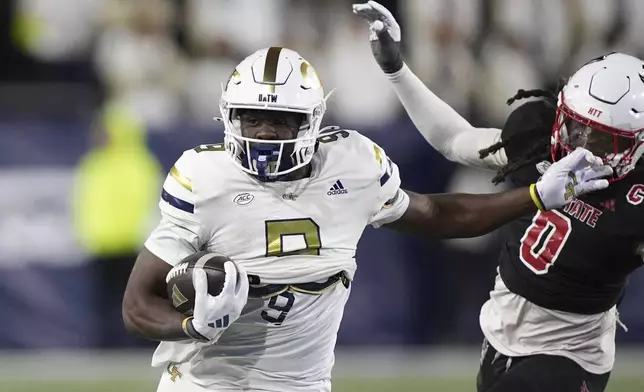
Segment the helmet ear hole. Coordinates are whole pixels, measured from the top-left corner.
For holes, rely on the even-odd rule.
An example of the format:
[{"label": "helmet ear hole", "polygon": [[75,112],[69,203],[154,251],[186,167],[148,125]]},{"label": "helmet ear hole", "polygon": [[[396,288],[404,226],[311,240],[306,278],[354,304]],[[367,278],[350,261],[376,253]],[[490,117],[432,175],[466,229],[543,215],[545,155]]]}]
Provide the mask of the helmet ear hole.
[{"label": "helmet ear hole", "polygon": [[638,142],[643,142],[644,140],[644,131],[640,132],[639,132],[636,138]]}]

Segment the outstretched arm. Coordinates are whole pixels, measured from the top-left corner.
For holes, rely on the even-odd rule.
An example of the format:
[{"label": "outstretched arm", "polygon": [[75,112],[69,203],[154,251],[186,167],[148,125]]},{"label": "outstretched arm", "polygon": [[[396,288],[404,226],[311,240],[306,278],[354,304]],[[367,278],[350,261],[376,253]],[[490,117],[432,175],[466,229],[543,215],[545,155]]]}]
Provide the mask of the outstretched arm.
[{"label": "outstretched arm", "polygon": [[440,239],[477,237],[490,232],[507,223],[520,217],[534,212],[538,208],[530,194],[529,188],[521,188],[516,190],[495,194],[483,195],[461,194],[421,194],[405,191],[409,197],[409,207],[401,218],[385,226],[392,229],[410,234]]},{"label": "outstretched arm", "polygon": [[418,130],[429,144],[449,160],[468,166],[494,170],[507,164],[507,158],[503,149],[482,159],[479,154],[480,150],[487,148],[501,140],[501,130],[494,128],[476,128],[471,125],[452,108],[426,87],[423,82],[404,64],[398,72],[387,75],[400,101]]},{"label": "outstretched arm", "polygon": [[392,83],[393,87],[405,109],[415,125],[426,141],[449,160],[466,165],[495,170],[508,162],[503,149],[481,160],[478,151],[500,141],[502,130],[494,128],[475,128],[453,109],[427,88],[417,76],[404,64],[399,50],[401,35],[400,27],[393,16],[386,8],[374,1],[361,4],[353,4],[353,12],[368,21],[370,28],[370,38],[372,51],[378,63]]},{"label": "outstretched arm", "polygon": [[501,193],[484,195],[457,194],[425,195],[406,192],[409,197],[409,205],[403,215],[397,220],[384,226],[397,230],[432,238],[455,238],[480,236],[533,211],[559,208],[574,198],[586,193],[606,188],[608,184],[607,180],[598,178],[612,174],[612,169],[586,150],[579,149],[551,166],[537,183],[527,187]]}]

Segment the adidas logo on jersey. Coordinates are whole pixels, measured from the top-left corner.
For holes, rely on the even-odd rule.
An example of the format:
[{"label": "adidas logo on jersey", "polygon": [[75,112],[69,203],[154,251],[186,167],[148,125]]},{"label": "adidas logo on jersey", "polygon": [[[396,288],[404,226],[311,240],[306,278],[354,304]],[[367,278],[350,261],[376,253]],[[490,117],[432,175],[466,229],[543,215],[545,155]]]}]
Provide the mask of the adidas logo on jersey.
[{"label": "adidas logo on jersey", "polygon": [[337,180],[330,189],[327,193],[327,195],[335,195],[344,194],[348,193],[348,192],[344,187],[341,181]]}]

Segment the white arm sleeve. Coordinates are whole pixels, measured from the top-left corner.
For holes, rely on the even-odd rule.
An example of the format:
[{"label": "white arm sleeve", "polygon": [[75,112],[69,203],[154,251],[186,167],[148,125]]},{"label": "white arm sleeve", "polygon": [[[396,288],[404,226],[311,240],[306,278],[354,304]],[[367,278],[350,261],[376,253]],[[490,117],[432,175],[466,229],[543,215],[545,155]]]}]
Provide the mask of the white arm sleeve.
[{"label": "white arm sleeve", "polygon": [[503,149],[480,160],[478,151],[500,141],[501,137],[501,130],[494,128],[475,128],[452,108],[427,88],[423,83],[405,64],[401,70],[387,76],[391,81],[398,97],[414,124],[429,144],[449,160],[465,165],[494,170],[506,164],[507,158]]}]

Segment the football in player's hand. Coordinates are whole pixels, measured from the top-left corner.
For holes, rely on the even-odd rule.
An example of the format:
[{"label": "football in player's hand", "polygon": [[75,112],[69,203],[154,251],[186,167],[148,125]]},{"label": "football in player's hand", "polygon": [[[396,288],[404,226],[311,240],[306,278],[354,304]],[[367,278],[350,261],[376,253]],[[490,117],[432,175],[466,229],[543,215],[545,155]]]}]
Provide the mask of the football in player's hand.
[{"label": "football in player's hand", "polygon": [[210,295],[217,296],[222,290],[225,280],[224,262],[231,261],[228,257],[222,255],[205,251],[201,251],[187,257],[180,262],[170,270],[166,277],[167,289],[168,297],[176,310],[186,315],[192,315],[194,305],[195,291],[193,284],[193,268],[201,268],[206,272],[208,279],[208,291]]}]

